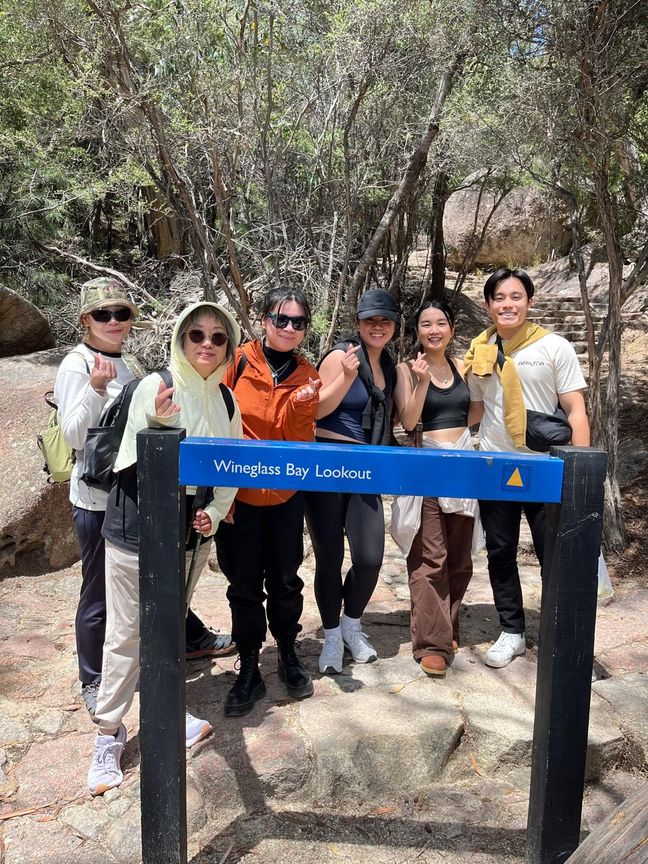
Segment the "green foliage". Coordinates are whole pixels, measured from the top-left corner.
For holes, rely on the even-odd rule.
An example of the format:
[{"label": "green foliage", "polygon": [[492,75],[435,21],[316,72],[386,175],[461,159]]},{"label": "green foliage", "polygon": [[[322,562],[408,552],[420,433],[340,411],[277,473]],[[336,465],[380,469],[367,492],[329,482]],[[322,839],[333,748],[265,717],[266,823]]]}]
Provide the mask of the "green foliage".
[{"label": "green foliage", "polygon": [[[0,250],[15,281],[41,300],[43,272],[82,276],[65,258],[55,259],[42,246],[51,246],[132,272],[147,268],[152,258],[165,257],[176,268],[180,260],[200,271],[205,285],[234,254],[246,281],[260,286],[287,277],[309,288],[324,310],[332,307],[329,287],[353,267],[379,219],[426,124],[443,69],[458,51],[466,53],[417,188],[417,221],[411,233],[426,229],[435,205],[431,193],[439,170],[448,175],[448,191],[487,171],[489,188],[561,182],[571,189],[584,213],[594,213],[591,165],[601,158],[603,137],[607,142],[608,184],[619,209],[620,231],[633,227],[638,201],[646,199],[648,120],[645,73],[648,59],[646,25],[632,0],[611,0],[602,60],[590,68],[591,99],[583,99],[583,55],[591,15],[600,4],[587,0],[513,4],[498,0],[444,2],[440,0],[287,0],[283,3],[206,0],[147,0],[131,6],[110,0],[58,0],[54,4],[5,0],[0,16]],[[223,187],[215,185],[215,158]]]}]

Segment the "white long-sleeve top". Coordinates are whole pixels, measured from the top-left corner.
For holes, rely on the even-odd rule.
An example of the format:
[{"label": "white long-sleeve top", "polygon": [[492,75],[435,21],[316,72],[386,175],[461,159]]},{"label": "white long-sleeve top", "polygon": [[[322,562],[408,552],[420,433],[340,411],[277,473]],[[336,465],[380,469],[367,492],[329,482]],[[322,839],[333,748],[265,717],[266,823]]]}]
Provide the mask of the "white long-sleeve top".
[{"label": "white long-sleeve top", "polygon": [[[70,500],[73,506],[88,510],[101,511],[106,509],[107,493],[101,490],[88,487],[80,478],[84,470],[84,448],[87,431],[90,427],[96,426],[104,409],[112,403],[126,383],[136,377],[124,360],[122,355],[105,352],[95,352],[82,342],[66,355],[58,370],[54,387],[54,394],[59,406],[63,434],[66,441],[75,451],[76,460],[70,480]],[[114,363],[118,377],[108,382],[105,395],[97,393],[90,385],[90,374],[96,353],[100,353]]]}]

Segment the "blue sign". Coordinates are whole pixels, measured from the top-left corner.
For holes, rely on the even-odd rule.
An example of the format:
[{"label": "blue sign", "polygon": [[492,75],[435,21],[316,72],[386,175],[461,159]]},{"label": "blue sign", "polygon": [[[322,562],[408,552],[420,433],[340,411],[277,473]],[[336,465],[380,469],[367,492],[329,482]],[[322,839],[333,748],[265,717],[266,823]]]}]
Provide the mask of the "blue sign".
[{"label": "blue sign", "polygon": [[191,486],[215,486],[419,495],[558,503],[561,499],[563,470],[563,461],[553,457],[467,451],[333,444],[259,441],[189,437],[180,444],[180,484]]}]

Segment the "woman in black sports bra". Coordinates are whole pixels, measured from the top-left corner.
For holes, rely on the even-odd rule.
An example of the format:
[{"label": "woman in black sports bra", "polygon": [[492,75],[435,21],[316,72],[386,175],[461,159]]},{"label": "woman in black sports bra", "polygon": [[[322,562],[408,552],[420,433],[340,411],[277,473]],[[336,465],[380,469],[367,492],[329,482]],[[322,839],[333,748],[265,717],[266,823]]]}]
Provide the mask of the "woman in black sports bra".
[{"label": "woman in black sports bra", "polygon": [[[413,655],[427,675],[443,676],[453,653],[458,650],[458,616],[460,605],[472,575],[471,548],[477,502],[471,499],[449,499],[424,497],[418,510],[418,499],[408,499],[410,504],[415,503],[415,516],[418,526],[409,549],[405,548],[411,598],[411,631]],[[446,351],[454,333],[454,316],[450,307],[443,302],[431,300],[425,302],[417,313],[416,326],[420,345],[415,358],[397,366],[397,384],[394,396],[401,423],[406,430],[413,430],[421,420],[424,447],[455,449],[471,449],[469,427],[470,394],[462,376],[463,362],[457,358],[451,360]],[[402,504],[396,499],[394,509]]]}]

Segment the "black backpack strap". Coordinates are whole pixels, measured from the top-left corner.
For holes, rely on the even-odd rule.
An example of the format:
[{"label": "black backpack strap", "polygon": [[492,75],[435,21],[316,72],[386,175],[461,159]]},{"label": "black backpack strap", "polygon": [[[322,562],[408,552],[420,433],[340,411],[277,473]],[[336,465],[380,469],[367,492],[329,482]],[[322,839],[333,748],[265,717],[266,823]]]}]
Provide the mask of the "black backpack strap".
[{"label": "black backpack strap", "polygon": [[[247,365],[248,361],[247,355],[242,350],[236,368],[234,379],[232,385],[232,389],[234,389],[238,381],[241,376]],[[230,420],[232,416],[230,413]]]},{"label": "black backpack strap", "polygon": [[235,408],[234,399],[232,392],[222,381],[219,385],[223,399],[227,408],[228,415],[230,422],[233,418],[235,412]]},{"label": "black backpack strap", "polygon": [[362,345],[360,340],[356,334],[350,334],[345,338],[340,340],[331,347],[319,360],[316,367],[318,370],[325,359],[333,352],[339,350],[346,352],[350,344],[354,346]]},{"label": "black backpack strap", "polygon": [[171,372],[168,368],[162,368],[155,371],[162,379],[166,387],[169,388],[173,387],[173,380]]},{"label": "black backpack strap", "polygon": [[[133,379],[126,384],[115,401],[106,414],[106,424],[103,423],[103,416],[101,425],[113,425],[113,452],[118,453],[127,422],[130,405],[135,390],[143,379]],[[173,381],[171,373],[168,369],[164,368],[155,371],[162,379],[166,387],[169,388],[173,386]]]},{"label": "black backpack strap", "polygon": [[125,429],[127,421],[129,409],[133,394],[139,384],[141,379],[133,379],[124,386],[118,396],[110,407],[101,418],[100,425],[113,427],[112,442],[112,451],[116,454],[119,450]]}]

